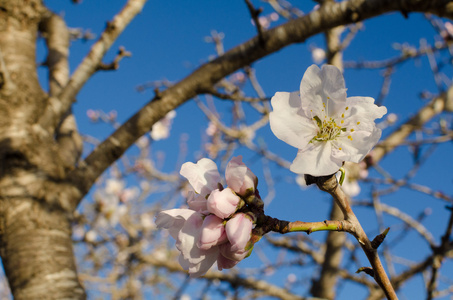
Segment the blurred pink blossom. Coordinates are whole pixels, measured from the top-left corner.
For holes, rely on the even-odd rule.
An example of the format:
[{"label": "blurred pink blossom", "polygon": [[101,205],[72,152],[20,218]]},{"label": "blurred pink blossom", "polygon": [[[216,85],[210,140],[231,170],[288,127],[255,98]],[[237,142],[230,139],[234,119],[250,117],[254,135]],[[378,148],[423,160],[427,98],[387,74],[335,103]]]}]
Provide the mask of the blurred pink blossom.
[{"label": "blurred pink blossom", "polygon": [[152,129],[150,134],[153,140],[160,140],[168,138],[170,134],[170,131],[173,120],[176,115],[176,111],[170,111],[166,116],[152,126]]}]

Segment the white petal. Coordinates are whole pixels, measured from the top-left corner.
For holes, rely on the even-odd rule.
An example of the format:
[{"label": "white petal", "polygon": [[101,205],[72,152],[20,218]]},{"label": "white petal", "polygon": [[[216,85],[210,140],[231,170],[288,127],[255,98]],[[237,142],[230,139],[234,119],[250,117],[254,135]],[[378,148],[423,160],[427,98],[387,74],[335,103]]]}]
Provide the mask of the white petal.
[{"label": "white petal", "polygon": [[348,109],[343,110],[344,118],[345,123],[340,126],[345,127],[349,130],[354,129],[355,131],[359,130],[363,130],[367,131],[371,133],[375,128],[375,124],[374,120],[381,117],[387,113],[387,109],[383,106],[379,107],[374,104],[374,99],[370,97],[351,97],[347,99],[346,106]]},{"label": "white petal", "polygon": [[166,210],[159,213],[156,217],[155,223],[158,228],[164,228],[168,229],[171,235],[175,240],[177,237],[186,220],[193,214],[196,212],[189,209],[172,209],[170,210]]},{"label": "white petal", "polygon": [[190,216],[184,224],[178,234],[176,246],[183,256],[191,263],[195,264],[200,262],[204,259],[204,255],[203,251],[198,248],[195,244],[198,242],[201,231],[201,227],[203,222],[202,214],[196,212]]},{"label": "white petal", "polygon": [[212,247],[211,249],[207,250],[199,250],[204,252],[204,258],[200,263],[196,264],[191,264],[191,266],[189,269],[189,273],[191,278],[194,278],[202,276],[210,269],[217,260],[219,256],[219,248],[217,247]]},{"label": "white petal", "polygon": [[316,142],[310,144],[306,147],[304,149],[300,149],[290,168],[291,171],[300,174],[308,174],[314,176],[323,176],[332,174],[338,171],[342,165],[342,161],[335,158],[331,155],[332,151],[332,147],[331,142]]},{"label": "white petal", "polygon": [[247,172],[247,167],[242,161],[242,156],[236,156],[238,157],[233,157],[227,165],[225,172],[225,176],[226,182],[229,188],[230,188],[237,193],[239,192],[241,187],[244,183],[245,175]]},{"label": "white petal", "polygon": [[203,158],[195,164],[191,162],[187,162],[182,165],[180,172],[180,174],[186,178],[196,192],[204,196],[208,194],[214,189],[216,189],[218,184],[221,180],[221,178],[216,165],[211,159]]},{"label": "white petal", "polygon": [[181,253],[182,257],[180,260],[181,266],[185,267],[189,266],[188,269],[191,277],[198,277],[204,275],[214,263],[217,259],[219,251],[217,245],[207,250],[199,249],[196,244],[198,242],[201,232],[201,227],[203,222],[203,218],[202,214],[196,212],[188,218],[179,232],[176,246]]},{"label": "white petal", "polygon": [[375,128],[371,133],[366,131],[356,131],[350,134],[351,139],[346,136],[342,136],[338,138],[337,143],[338,147],[342,149],[333,151],[332,156],[341,161],[349,161],[357,163],[361,161],[369,152],[375,145],[379,140],[381,136],[381,129]]},{"label": "white petal", "polygon": [[304,148],[316,134],[316,127],[314,121],[308,118],[301,109],[301,101],[297,92],[288,93],[284,92],[277,92],[272,98],[271,102],[273,110],[270,114],[270,126],[272,131],[278,138],[292,146],[298,148]]},{"label": "white petal", "polygon": [[188,191],[187,196],[187,203],[190,209],[197,211],[202,213],[207,211],[207,201],[205,197],[199,194],[197,194],[193,191]]},{"label": "white petal", "polygon": [[346,90],[345,85],[344,78],[340,70],[336,66],[330,65],[323,65],[322,69],[320,74],[323,85],[323,93],[327,99],[323,99],[326,104],[328,112],[328,116],[332,116],[336,115],[338,110],[342,108],[344,103],[346,102]]},{"label": "white petal", "polygon": [[[315,65],[313,65],[308,68],[303,77],[300,86],[300,93],[302,101],[302,108],[304,109],[305,113],[311,116],[310,112],[322,119],[325,114],[329,117],[336,115],[338,111],[343,107],[343,104],[346,100],[346,92],[344,80],[340,70],[337,67],[329,65],[324,65],[321,70]],[[323,107],[323,102],[327,106]]]}]

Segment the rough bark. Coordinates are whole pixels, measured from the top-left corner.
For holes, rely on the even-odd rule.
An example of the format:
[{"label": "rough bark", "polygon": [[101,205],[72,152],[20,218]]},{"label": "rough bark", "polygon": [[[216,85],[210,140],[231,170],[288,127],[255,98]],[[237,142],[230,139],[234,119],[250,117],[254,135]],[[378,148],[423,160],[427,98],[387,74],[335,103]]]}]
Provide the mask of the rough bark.
[{"label": "rough bark", "polygon": [[47,12],[41,1],[23,1],[0,1],[0,60],[2,82],[0,86],[0,245],[0,252],[8,281],[15,299],[84,299],[85,295],[77,277],[71,235],[71,220],[72,212],[65,203],[64,197],[59,197],[59,187],[67,170],[64,158],[60,156],[61,148],[53,136],[35,124],[41,116],[49,98],[39,85],[36,69],[35,48],[39,24]]}]

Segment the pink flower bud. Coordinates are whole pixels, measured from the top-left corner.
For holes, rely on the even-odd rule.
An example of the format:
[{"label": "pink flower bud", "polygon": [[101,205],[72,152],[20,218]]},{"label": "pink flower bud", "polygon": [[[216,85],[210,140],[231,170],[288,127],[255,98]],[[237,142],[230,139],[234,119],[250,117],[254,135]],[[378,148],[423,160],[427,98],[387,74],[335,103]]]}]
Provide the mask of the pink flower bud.
[{"label": "pink flower bud", "polygon": [[253,249],[247,250],[243,249],[239,250],[232,250],[232,246],[231,243],[226,243],[219,246],[220,253],[219,257],[223,256],[227,259],[238,262],[242,260],[248,256],[252,250]]},{"label": "pink flower bud", "polygon": [[238,156],[231,159],[227,166],[225,174],[227,185],[240,196],[246,197],[254,193],[258,182],[257,178],[254,174],[242,161],[242,156]]},{"label": "pink flower bud", "polygon": [[227,241],[227,238],[225,230],[225,225],[223,224],[223,220],[214,215],[209,215],[205,217],[205,218],[201,227],[200,239],[197,244],[198,248],[205,250],[209,249],[214,246],[221,244]]},{"label": "pink flower bud", "polygon": [[253,228],[253,223],[249,216],[243,213],[237,213],[227,222],[225,228],[228,239],[231,244],[231,251],[237,251],[244,250],[247,244],[251,237],[251,232]]},{"label": "pink flower bud", "polygon": [[235,212],[240,201],[240,199],[231,189],[227,188],[221,191],[217,189],[212,191],[207,200],[207,207],[209,211],[217,216],[222,219],[227,218]]},{"label": "pink flower bud", "polygon": [[217,259],[217,266],[219,271],[223,270],[224,269],[230,269],[237,265],[240,262],[236,260],[231,260],[225,257],[221,254],[220,253]]}]

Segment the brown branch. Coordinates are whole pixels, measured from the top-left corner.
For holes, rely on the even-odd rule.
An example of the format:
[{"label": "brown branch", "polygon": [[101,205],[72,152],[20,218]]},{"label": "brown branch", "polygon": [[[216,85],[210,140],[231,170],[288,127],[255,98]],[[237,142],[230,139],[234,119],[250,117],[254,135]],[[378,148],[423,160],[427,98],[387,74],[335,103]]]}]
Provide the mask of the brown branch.
[{"label": "brown branch", "polygon": [[420,128],[427,122],[439,113],[443,112],[448,102],[453,102],[453,85],[448,90],[448,91],[435,98],[422,108],[412,117],[391,134],[382,142],[377,145],[376,146],[365,160],[368,167],[381,160],[384,156],[392,151],[402,142],[415,130]]},{"label": "brown branch", "polygon": [[[213,271],[209,271],[202,277],[207,280],[218,280],[229,283],[234,286],[241,286],[253,290],[262,292],[267,295],[279,298],[285,300],[303,300],[304,298],[294,294],[283,288],[273,285],[266,281],[262,280],[257,280],[250,277],[246,277],[232,273],[234,272],[225,273]],[[181,267],[176,261],[162,260],[157,259],[154,255],[143,255],[137,253],[137,258],[144,263],[150,264],[156,267],[164,268],[170,272],[184,272]]]},{"label": "brown branch", "polygon": [[[61,17],[49,11],[40,23],[39,28],[46,41],[48,53],[45,63],[49,70],[49,96],[57,96],[61,91],[63,87],[67,84],[69,76],[69,65],[68,61],[69,49],[69,43],[70,35],[65,22]],[[79,159],[81,155],[83,146],[83,142],[78,130],[75,118],[70,110],[65,113],[61,122],[56,130],[56,138],[64,164],[66,168],[71,168]]]},{"label": "brown branch", "polygon": [[[448,1],[441,0],[431,1],[427,5],[424,1],[417,4],[409,4],[404,0],[395,1],[383,0],[366,1],[362,0],[351,0],[343,2],[327,4],[309,14],[267,31],[263,32],[264,44],[256,37],[234,48],[218,58],[203,65],[187,77],[161,93],[159,98],[154,98],[103,142],[87,157],[71,175],[70,179],[80,193],[72,194],[75,208],[94,182],[107,167],[117,159],[141,136],[150,130],[153,124],[169,112],[188,100],[212,88],[214,84],[229,74],[261,58],[277,51],[291,44],[303,42],[309,37],[335,27],[348,24],[377,16],[386,12],[403,10],[408,11],[421,11],[435,13],[444,16],[453,15],[453,8],[447,6]],[[63,107],[68,107],[72,101],[68,102],[67,95],[75,95],[85,80],[78,81],[74,73],[74,81],[67,86],[67,92],[63,94],[64,103]],[[89,64],[91,71],[81,73],[86,74],[94,72],[92,64]],[[46,114],[42,120],[45,124],[49,116]],[[59,103],[50,107],[58,107]],[[52,114],[52,109],[48,108]]]},{"label": "brown branch", "polygon": [[130,57],[132,56],[131,52],[125,50],[125,48],[121,46],[118,51],[117,55],[113,61],[111,63],[107,64],[100,62],[96,69],[97,70],[107,71],[112,70],[117,70],[119,67],[119,62],[125,57]]},{"label": "brown branch", "polygon": [[67,82],[69,77],[69,65],[68,61],[69,51],[69,32],[65,22],[61,17],[53,13],[48,12],[39,25],[39,28],[42,34],[45,39],[48,50],[48,54],[45,63],[49,70],[49,96],[56,96]]},{"label": "brown branch", "polygon": [[254,22],[257,29],[258,38],[262,44],[264,42],[263,33],[263,27],[262,27],[260,22],[259,21],[259,15],[261,14],[262,10],[262,8],[256,9],[254,7],[250,0],[245,0],[251,16]]},{"label": "brown branch", "polygon": [[330,176],[319,177],[315,178],[317,186],[323,191],[328,192],[334,198],[336,203],[341,209],[344,215],[345,221],[351,223],[352,228],[349,232],[355,236],[356,238],[371,264],[373,271],[373,277],[382,289],[388,299],[398,299],[390,281],[383,267],[376,250],[364,231],[360,223],[352,210],[347,197],[341,189],[334,174]]}]

